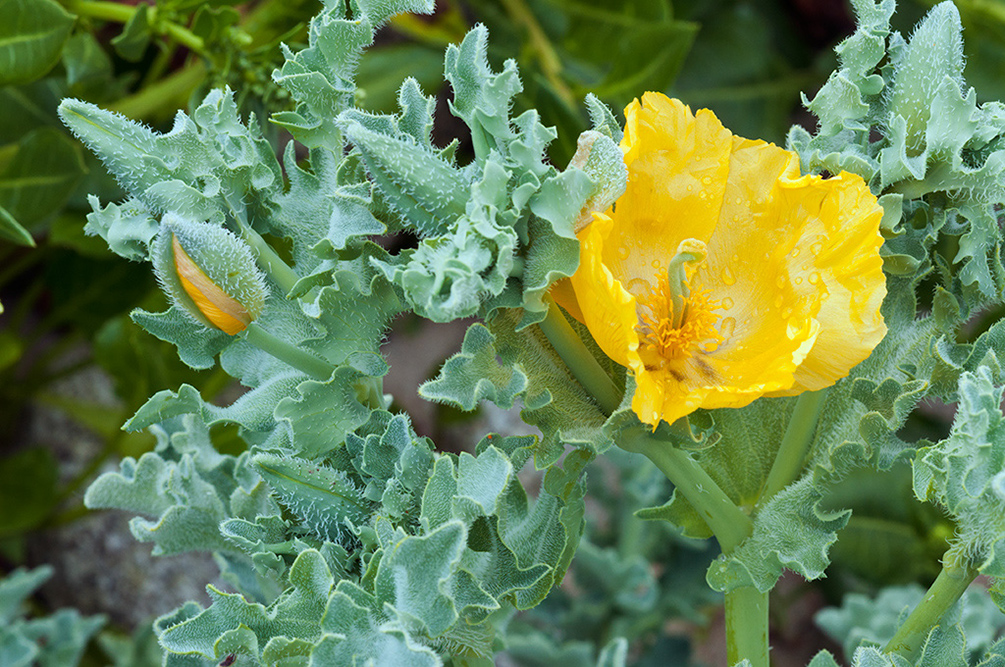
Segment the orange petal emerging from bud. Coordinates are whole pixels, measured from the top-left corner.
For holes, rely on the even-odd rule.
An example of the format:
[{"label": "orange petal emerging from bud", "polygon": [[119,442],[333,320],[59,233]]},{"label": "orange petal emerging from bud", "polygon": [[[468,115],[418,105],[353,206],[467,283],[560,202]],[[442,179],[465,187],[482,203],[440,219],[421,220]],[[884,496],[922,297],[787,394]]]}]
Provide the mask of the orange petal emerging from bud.
[{"label": "orange petal emerging from bud", "polygon": [[176,236],[172,235],[172,244],[175,266],[183,288],[196,305],[201,313],[214,325],[228,334],[234,335],[244,330],[253,319],[244,306],[217,286],[190,257],[181,246]]}]

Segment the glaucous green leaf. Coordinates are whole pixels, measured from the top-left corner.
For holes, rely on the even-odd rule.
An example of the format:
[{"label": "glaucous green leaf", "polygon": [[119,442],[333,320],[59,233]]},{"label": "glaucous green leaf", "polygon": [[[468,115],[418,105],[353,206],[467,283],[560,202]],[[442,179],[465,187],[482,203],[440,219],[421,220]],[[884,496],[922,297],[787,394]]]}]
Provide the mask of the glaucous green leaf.
[{"label": "glaucous green leaf", "polygon": [[[42,220],[62,209],[86,171],[80,150],[64,133],[52,128],[43,127],[35,130],[22,137],[18,143],[17,152],[0,175],[0,205],[11,217],[27,226]],[[0,214],[0,219],[9,217]]]}]

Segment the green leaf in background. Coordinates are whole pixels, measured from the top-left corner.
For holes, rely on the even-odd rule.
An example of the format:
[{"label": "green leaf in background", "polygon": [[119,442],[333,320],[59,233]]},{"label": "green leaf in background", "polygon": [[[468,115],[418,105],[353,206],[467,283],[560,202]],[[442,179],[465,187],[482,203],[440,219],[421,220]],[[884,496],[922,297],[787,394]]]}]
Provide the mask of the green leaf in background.
[{"label": "green leaf in background", "polygon": [[35,242],[30,233],[21,226],[7,210],[0,204],[0,238],[20,245],[35,246]]},{"label": "green leaf in background", "polygon": [[40,221],[60,210],[69,198],[85,171],[80,147],[62,132],[52,128],[39,128],[25,135],[19,142],[16,154],[0,175],[0,205],[15,219],[26,225]]},{"label": "green leaf in background", "polygon": [[139,4],[136,11],[126,23],[122,32],[110,41],[119,55],[128,61],[135,62],[141,60],[150,43],[152,36],[150,20],[150,6],[146,4]]},{"label": "green leaf in background", "polygon": [[36,447],[23,450],[0,459],[0,536],[17,534],[35,526],[51,512],[57,500],[56,490],[58,465],[50,450],[42,447]]},{"label": "green leaf in background", "polygon": [[442,67],[443,57],[440,50],[413,44],[395,44],[381,48],[368,50],[361,58],[357,75],[360,87],[358,104],[367,110],[389,113],[396,111],[401,82],[409,76],[416,79],[421,89],[433,91],[442,86]]},{"label": "green leaf in background", "polygon": [[0,0],[0,85],[30,82],[46,74],[57,62],[76,18],[64,10],[58,3],[51,0]]},{"label": "green leaf in background", "polygon": [[[923,599],[925,592],[921,586],[914,584],[909,586],[884,588],[875,598],[853,593],[845,596],[840,608],[827,607],[817,613],[814,620],[832,639],[841,643],[846,655],[851,655],[860,646],[882,646],[890,640],[909,610],[913,608]],[[966,638],[966,648],[971,664],[992,647],[996,637],[1005,626],[1005,617],[984,590],[976,586],[966,591],[960,602],[944,621],[944,625],[958,624]]]},{"label": "green leaf in background", "polygon": [[570,17],[565,47],[571,55],[581,58],[601,67],[604,72],[599,82],[590,86],[590,90],[599,97],[621,106],[644,91],[659,91],[668,89],[675,79],[692,47],[699,25],[695,22],[675,20],[669,1],[632,0],[618,4],[603,0],[559,0],[554,3]]},{"label": "green leaf in background", "polygon": [[110,85],[113,72],[113,66],[110,58],[96,38],[90,33],[82,32],[72,36],[67,42],[62,55],[62,61],[66,71],[67,82],[73,91],[84,89],[88,90],[101,84]]},{"label": "green leaf in background", "polygon": [[0,125],[0,145],[15,144],[35,128],[46,126],[62,129],[54,110],[66,89],[52,78],[47,79],[20,86],[0,86],[0,107],[3,111],[3,121]]}]

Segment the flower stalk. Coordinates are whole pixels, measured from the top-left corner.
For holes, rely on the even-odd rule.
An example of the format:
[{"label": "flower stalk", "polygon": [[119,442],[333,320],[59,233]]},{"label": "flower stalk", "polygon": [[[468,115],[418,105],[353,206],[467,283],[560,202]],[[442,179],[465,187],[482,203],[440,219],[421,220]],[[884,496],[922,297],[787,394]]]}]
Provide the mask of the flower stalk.
[{"label": "flower stalk", "polygon": [[733,666],[746,658],[752,667],[769,667],[769,594],[748,586],[734,589],[725,594],[725,619],[727,631],[727,663]]},{"label": "flower stalk", "polygon": [[812,392],[805,392],[798,397],[787,428],[781,442],[775,459],[760,495],[759,504],[763,504],[788,485],[797,479],[803,469],[828,392],[826,388]]},{"label": "flower stalk", "polygon": [[241,334],[251,344],[293,367],[320,381],[328,381],[334,371],[334,366],[300,348],[281,339],[263,328],[255,322],[251,322]]},{"label": "flower stalk", "polygon": [[547,316],[539,325],[542,331],[575,378],[579,381],[586,391],[592,395],[606,415],[612,414],[620,405],[621,395],[613,381],[588,349],[564,316],[556,303],[552,301],[549,305]]},{"label": "flower stalk", "polygon": [[239,216],[235,216],[240,238],[250,247],[256,263],[261,270],[272,279],[275,284],[282,290],[284,296],[289,295],[301,277],[288,265],[283,260],[261,235]]},{"label": "flower stalk", "polygon": [[730,552],[752,534],[753,522],[729,497],[706,471],[686,452],[642,429],[627,431],[617,442],[622,449],[642,454],[653,462],[696,509],[711,529],[724,553]]},{"label": "flower stalk", "polygon": [[930,632],[941,620],[944,615],[963,594],[976,577],[978,573],[966,556],[951,547],[944,556],[942,569],[923,599],[907,618],[884,648],[884,653],[897,653],[913,663]]}]

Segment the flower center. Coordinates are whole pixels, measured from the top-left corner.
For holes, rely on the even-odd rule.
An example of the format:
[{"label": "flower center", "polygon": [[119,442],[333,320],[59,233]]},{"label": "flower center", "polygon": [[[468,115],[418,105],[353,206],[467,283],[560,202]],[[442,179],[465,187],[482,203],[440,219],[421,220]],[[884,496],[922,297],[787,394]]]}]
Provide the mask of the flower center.
[{"label": "flower center", "polygon": [[693,280],[694,270],[706,257],[705,244],[695,239],[686,239],[679,245],[677,253],[666,268],[657,275],[655,284],[650,286],[649,294],[638,296],[638,331],[641,337],[640,352],[646,367],[661,367],[668,361],[692,357],[696,352],[709,353],[715,350],[724,339],[715,326],[719,319],[715,312],[721,308],[720,302],[709,299],[711,291],[701,289]]}]

